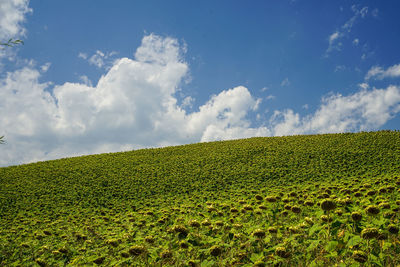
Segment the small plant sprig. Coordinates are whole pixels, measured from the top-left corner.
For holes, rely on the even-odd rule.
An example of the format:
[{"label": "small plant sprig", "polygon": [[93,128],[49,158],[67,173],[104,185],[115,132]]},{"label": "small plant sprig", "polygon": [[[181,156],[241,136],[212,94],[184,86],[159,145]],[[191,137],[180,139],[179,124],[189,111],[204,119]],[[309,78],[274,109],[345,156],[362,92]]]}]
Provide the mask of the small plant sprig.
[{"label": "small plant sprig", "polygon": [[0,46],[5,46],[1,49],[4,49],[4,47],[13,47],[15,45],[24,44],[24,42],[23,41],[18,39],[17,40],[13,40],[12,38],[10,39],[6,42],[5,43],[1,42],[0,41]]}]

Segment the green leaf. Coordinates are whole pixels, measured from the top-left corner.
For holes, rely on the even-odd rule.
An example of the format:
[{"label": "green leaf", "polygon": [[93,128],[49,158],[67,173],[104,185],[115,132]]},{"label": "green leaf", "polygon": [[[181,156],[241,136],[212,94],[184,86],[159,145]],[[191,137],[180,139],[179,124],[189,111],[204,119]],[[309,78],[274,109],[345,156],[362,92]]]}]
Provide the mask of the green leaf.
[{"label": "green leaf", "polygon": [[315,232],[319,232],[322,228],[323,227],[317,224],[313,225],[309,230],[309,235],[312,236]]},{"label": "green leaf", "polygon": [[350,239],[353,235],[348,232],[345,232],[345,234],[343,238],[343,241],[346,242]]},{"label": "green leaf", "polygon": [[372,223],[378,226],[381,226],[385,224],[386,221],[384,217],[380,217],[380,219],[378,219],[374,218],[372,222],[374,222]]},{"label": "green leaf", "polygon": [[335,250],[336,250],[336,248],[338,244],[338,242],[336,241],[330,241],[325,247],[326,251],[331,252]]},{"label": "green leaf", "polygon": [[357,245],[362,242],[362,240],[360,236],[353,236],[347,243],[347,247],[351,248]]},{"label": "green leaf", "polygon": [[252,253],[250,259],[252,262],[256,262],[257,261],[264,256],[262,255],[264,254],[260,253],[256,254],[258,253]]},{"label": "green leaf", "polygon": [[377,258],[374,254],[370,253],[369,256],[370,259],[372,263],[376,264],[376,265],[384,267],[383,266],[383,265],[378,257]]},{"label": "green leaf", "polygon": [[385,241],[383,245],[382,250],[384,251],[392,247],[392,243],[387,241]]},{"label": "green leaf", "polygon": [[215,261],[212,260],[208,261],[210,260],[206,260],[201,263],[201,267],[211,267],[215,266]]},{"label": "green leaf", "polygon": [[337,228],[341,226],[343,223],[341,221],[337,220],[333,221],[335,222],[332,222],[331,226],[332,230],[333,228]]},{"label": "green leaf", "polygon": [[329,258],[336,258],[338,255],[337,251],[333,251],[331,252],[330,253],[330,254],[326,256]]},{"label": "green leaf", "polygon": [[320,241],[321,240],[312,240],[310,244],[307,249],[308,253],[309,252],[313,250],[319,245]]}]

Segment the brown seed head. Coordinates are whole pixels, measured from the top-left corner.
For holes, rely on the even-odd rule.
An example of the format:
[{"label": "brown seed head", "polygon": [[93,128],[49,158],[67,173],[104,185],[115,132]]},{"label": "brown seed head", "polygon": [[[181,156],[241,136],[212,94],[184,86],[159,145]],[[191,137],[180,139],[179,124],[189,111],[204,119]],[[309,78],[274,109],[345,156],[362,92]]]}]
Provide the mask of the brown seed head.
[{"label": "brown seed head", "polygon": [[301,212],[301,208],[297,206],[293,206],[292,208],[291,206],[291,210],[292,212],[297,214]]},{"label": "brown seed head", "polygon": [[379,233],[378,229],[376,228],[367,228],[363,229],[361,233],[361,237],[364,239],[372,239],[378,237]]},{"label": "brown seed head", "polygon": [[366,253],[362,251],[358,250],[357,250],[353,252],[353,256],[354,260],[360,263],[365,263],[368,259],[368,257]]},{"label": "brown seed head", "polygon": [[373,216],[379,214],[380,210],[378,206],[374,205],[370,205],[368,206],[367,206],[365,210],[368,215]]},{"label": "brown seed head", "polygon": [[321,209],[325,211],[329,211],[334,209],[336,208],[336,204],[334,200],[328,198],[328,199],[323,200],[320,204]]},{"label": "brown seed head", "polygon": [[275,251],[276,254],[280,257],[284,258],[288,258],[290,256],[290,252],[289,254],[285,247],[277,247]]},{"label": "brown seed head", "polygon": [[392,234],[398,234],[399,232],[399,227],[397,225],[391,224],[388,226],[388,231]]},{"label": "brown seed head", "polygon": [[362,220],[362,214],[359,212],[352,212],[351,216],[353,220],[353,221],[358,222]]},{"label": "brown seed head", "polygon": [[254,236],[259,239],[265,238],[266,234],[264,230],[260,229],[256,229],[253,233],[253,237]]},{"label": "brown seed head", "polygon": [[216,257],[222,254],[222,247],[218,246],[219,245],[216,245],[212,246],[209,250],[209,251],[211,255]]}]

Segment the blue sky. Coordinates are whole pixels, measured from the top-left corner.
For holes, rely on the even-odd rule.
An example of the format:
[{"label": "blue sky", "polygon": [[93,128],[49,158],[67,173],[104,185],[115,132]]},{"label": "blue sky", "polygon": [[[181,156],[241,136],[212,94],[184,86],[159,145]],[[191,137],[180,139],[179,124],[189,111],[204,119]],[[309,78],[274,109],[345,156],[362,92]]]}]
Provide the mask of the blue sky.
[{"label": "blue sky", "polygon": [[2,166],[70,156],[208,141],[251,137],[364,131],[384,129],[400,129],[400,53],[400,21],[397,16],[400,9],[399,1],[144,1],[51,1],[3,0],[0,5],[0,37],[3,42],[11,38],[24,40],[25,45],[0,50],[0,113],[7,115],[0,118],[0,136],[4,135],[6,140],[0,160]]}]

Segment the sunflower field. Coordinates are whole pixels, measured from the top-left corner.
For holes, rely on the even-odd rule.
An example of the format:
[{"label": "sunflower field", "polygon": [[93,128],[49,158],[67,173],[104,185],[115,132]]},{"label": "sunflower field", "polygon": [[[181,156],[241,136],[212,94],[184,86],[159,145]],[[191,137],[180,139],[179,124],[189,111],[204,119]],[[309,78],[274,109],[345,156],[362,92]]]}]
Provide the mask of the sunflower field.
[{"label": "sunflower field", "polygon": [[0,168],[0,266],[254,266],[400,266],[400,131],[379,131],[371,132],[255,138],[194,144],[180,146],[76,157]]}]

